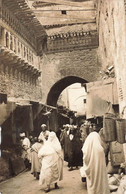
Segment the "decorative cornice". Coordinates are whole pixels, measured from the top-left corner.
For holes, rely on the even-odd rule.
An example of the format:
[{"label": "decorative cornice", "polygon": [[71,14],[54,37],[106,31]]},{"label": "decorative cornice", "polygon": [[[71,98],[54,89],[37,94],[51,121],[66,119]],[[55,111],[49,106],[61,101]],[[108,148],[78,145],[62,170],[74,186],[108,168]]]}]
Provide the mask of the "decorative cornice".
[{"label": "decorative cornice", "polygon": [[86,31],[88,32],[82,31],[75,32],[77,31],[73,32],[61,33],[49,36],[48,35],[48,39],[54,40],[57,39],[65,39],[66,37],[66,39],[70,37],[78,37],[90,35],[94,35],[95,34],[96,36],[96,31]]},{"label": "decorative cornice", "polygon": [[75,32],[64,34],[59,34],[52,36],[48,37],[47,45],[47,49],[46,52],[49,53],[62,52],[74,50],[97,48],[99,44],[97,31],[89,31],[87,32]]},{"label": "decorative cornice", "polygon": [[65,26],[67,25],[65,24],[54,24],[50,25],[43,25],[45,29],[51,29],[60,27]]}]

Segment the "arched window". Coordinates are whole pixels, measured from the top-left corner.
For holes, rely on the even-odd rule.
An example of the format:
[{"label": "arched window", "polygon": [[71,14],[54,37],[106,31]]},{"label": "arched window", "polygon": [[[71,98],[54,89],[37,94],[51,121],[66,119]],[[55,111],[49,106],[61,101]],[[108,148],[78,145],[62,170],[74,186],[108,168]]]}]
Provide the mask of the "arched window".
[{"label": "arched window", "polygon": [[10,35],[10,49],[13,50],[13,38],[11,34]]},{"label": "arched window", "polygon": [[14,37],[14,51],[16,54],[16,46],[17,48],[16,41],[16,37]]},{"label": "arched window", "polygon": [[18,54],[20,54],[20,42],[18,40]]},{"label": "arched window", "polygon": [[6,47],[9,47],[9,35],[7,31],[5,35],[6,43]]}]

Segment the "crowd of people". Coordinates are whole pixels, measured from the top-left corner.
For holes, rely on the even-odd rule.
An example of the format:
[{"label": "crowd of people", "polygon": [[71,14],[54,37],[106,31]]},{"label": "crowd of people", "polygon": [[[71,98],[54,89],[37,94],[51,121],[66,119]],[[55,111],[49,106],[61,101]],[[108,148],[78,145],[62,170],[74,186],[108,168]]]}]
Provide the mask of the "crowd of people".
[{"label": "crowd of people", "polygon": [[22,155],[23,158],[27,168],[30,169],[31,167],[31,174],[37,179],[39,179],[39,184],[43,186],[45,186],[45,192],[49,192],[51,184],[54,184],[55,189],[59,189],[59,187],[57,183],[63,179],[63,162],[64,160],[62,148],[60,143],[57,137],[55,132],[51,131],[53,132],[48,131],[46,125],[42,123],[41,127],[42,131],[38,137],[34,137],[34,140],[32,137],[32,145],[29,139],[25,136],[25,132],[20,134],[22,146],[23,150]]},{"label": "crowd of people", "polygon": [[109,194],[110,192],[108,182],[107,171],[106,167],[108,163],[108,145],[106,141],[105,143],[104,136],[102,128],[99,133],[97,129],[96,130],[96,125],[92,124],[92,125],[86,122],[79,127],[76,125],[71,125],[69,124],[63,125],[63,129],[60,131],[60,135],[57,137],[56,133],[52,131],[48,131],[46,125],[42,123],[41,128],[42,130],[39,136],[32,139],[32,146],[29,139],[25,136],[25,132],[21,134],[21,139],[23,151],[22,155],[23,155],[25,163],[27,168],[31,168],[31,172],[36,179],[39,179],[39,184],[46,187],[44,192],[49,192],[51,189],[51,185],[54,184],[54,189],[59,189],[58,182],[63,179],[63,165],[64,159],[68,164],[68,170],[70,171],[76,169],[81,166],[81,170],[84,175],[87,186],[88,194]]}]

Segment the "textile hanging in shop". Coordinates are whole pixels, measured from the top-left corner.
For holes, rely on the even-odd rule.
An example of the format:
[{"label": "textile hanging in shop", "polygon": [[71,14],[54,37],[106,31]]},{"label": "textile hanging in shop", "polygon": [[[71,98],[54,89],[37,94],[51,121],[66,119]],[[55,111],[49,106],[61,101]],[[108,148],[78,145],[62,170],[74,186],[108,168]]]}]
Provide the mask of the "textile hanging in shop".
[{"label": "textile hanging in shop", "polygon": [[113,81],[109,81],[107,84],[107,81],[101,82],[100,81],[87,84],[87,110],[86,114],[87,118],[91,118],[99,116],[103,116],[106,112],[113,113],[112,104],[116,104],[118,103],[117,101],[116,90],[114,80]]}]

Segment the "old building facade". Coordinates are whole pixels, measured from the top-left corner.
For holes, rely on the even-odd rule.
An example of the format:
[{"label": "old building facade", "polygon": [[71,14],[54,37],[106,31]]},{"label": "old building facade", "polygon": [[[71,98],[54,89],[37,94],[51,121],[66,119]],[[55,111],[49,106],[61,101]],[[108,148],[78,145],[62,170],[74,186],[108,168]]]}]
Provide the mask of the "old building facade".
[{"label": "old building facade", "polygon": [[[42,45],[46,38],[46,33],[42,26],[36,18],[33,12],[29,8],[25,1],[9,1],[11,0],[3,1],[1,0],[0,3],[0,81],[0,99],[1,97],[0,112],[1,117],[0,121],[0,125],[2,125],[2,142],[4,145],[9,142],[10,144],[15,143],[20,131],[21,130],[28,131],[33,130],[33,123],[34,117],[37,111],[38,105],[42,98],[41,85],[41,69],[40,64],[41,58],[43,51]],[[33,103],[36,110],[33,114]],[[28,124],[26,127],[26,123]]]},{"label": "old building facade", "polygon": [[[103,2],[99,0],[78,2],[72,1],[67,2],[63,1],[56,2],[52,1],[51,4],[48,0],[42,1],[24,1],[16,0],[14,4],[11,0],[7,0],[6,3],[1,0],[1,34],[0,38],[1,50],[1,62],[0,66],[1,70],[1,83],[0,87],[1,93],[7,95],[8,102],[15,102],[14,108],[10,104],[11,110],[9,112],[17,106],[27,106],[30,110],[32,106],[32,113],[34,118],[37,119],[37,114],[41,113],[43,105],[40,105],[40,102],[49,106],[56,107],[58,98],[61,92],[69,85],[77,82],[82,83],[86,83],[116,77],[120,107],[120,112],[122,112],[125,107],[125,90],[123,86],[125,82],[125,69],[122,74],[121,68],[124,69],[125,43],[125,0],[115,1],[105,1]],[[32,121],[31,128],[39,127]],[[56,119],[56,114],[55,111],[51,120]],[[121,13],[117,13],[118,8],[124,11]],[[119,34],[119,29],[122,29],[122,35]],[[39,121],[39,126],[42,121],[42,117]],[[51,127],[57,129],[58,125]],[[112,68],[112,74],[108,71]],[[112,23],[113,28],[110,27]],[[120,24],[120,18],[122,21]]]},{"label": "old building facade", "polygon": [[[88,88],[93,88],[103,84],[103,88],[107,88],[104,84],[109,82],[108,78],[112,80],[109,86],[112,100],[110,104],[119,106],[119,113],[121,118],[126,118],[126,90],[125,86],[126,80],[125,54],[126,46],[126,23],[125,8],[126,4],[125,0],[89,0],[70,0],[66,1],[62,0],[41,0],[37,1],[27,0],[0,0],[0,125],[2,128],[2,149],[13,147],[19,140],[19,133],[24,130],[28,136],[33,132],[36,136],[40,131],[40,126],[43,122],[48,124],[49,129],[57,131],[59,127],[57,117],[57,104],[58,98],[62,91],[68,86],[74,83],[90,83]],[[114,100],[113,91],[117,93],[118,99]],[[107,91],[104,91],[104,97],[107,96]],[[113,86],[117,85],[117,90],[114,90]],[[0,162],[4,166],[4,161]],[[91,111],[88,116],[92,115]],[[93,107],[96,111],[96,106]],[[89,93],[91,101],[91,95]],[[49,112],[50,114],[45,114]]]}]

